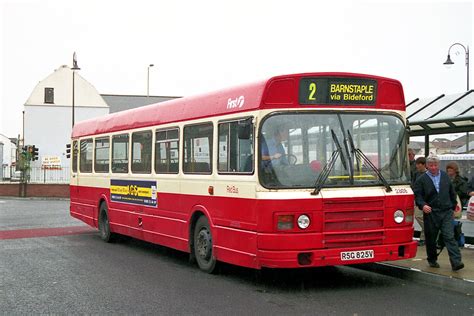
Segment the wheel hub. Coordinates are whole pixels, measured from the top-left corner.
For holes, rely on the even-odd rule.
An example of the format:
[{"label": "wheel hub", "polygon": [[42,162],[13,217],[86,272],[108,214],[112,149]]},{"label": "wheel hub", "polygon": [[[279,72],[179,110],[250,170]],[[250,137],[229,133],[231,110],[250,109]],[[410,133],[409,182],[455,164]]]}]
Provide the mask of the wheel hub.
[{"label": "wheel hub", "polygon": [[211,254],[212,242],[211,237],[208,230],[203,229],[199,232],[198,237],[196,243],[197,241],[197,251],[199,256],[204,259],[207,260],[209,259]]}]

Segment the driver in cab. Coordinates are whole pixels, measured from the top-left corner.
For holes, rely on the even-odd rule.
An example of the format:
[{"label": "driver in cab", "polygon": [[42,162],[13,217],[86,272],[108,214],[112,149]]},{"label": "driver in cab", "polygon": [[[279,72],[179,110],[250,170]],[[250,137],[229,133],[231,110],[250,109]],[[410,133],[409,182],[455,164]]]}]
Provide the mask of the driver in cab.
[{"label": "driver in cab", "polygon": [[268,139],[267,138],[263,141],[262,146],[262,160],[265,165],[270,165],[274,166],[283,165],[289,165],[288,158],[282,143],[283,142],[288,140],[289,132],[284,126],[280,125],[275,127],[272,134],[272,138]]}]

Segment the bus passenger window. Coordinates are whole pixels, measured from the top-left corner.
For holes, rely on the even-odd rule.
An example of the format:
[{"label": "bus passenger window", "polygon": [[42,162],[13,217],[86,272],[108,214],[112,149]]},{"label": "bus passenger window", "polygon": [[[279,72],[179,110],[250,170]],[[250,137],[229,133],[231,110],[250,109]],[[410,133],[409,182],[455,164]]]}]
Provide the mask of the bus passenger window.
[{"label": "bus passenger window", "polygon": [[93,172],[92,171],[93,142],[92,139],[87,139],[85,140],[81,140],[80,143],[80,172],[87,173]]},{"label": "bus passenger window", "polygon": [[239,125],[243,125],[247,120],[240,120],[231,122],[221,123],[218,128],[219,132],[218,163],[218,171],[224,173],[252,173],[253,171],[253,125],[248,126],[250,133],[246,138],[239,138]]},{"label": "bus passenger window", "polygon": [[156,132],[155,157],[155,173],[178,173],[179,157],[179,129],[171,129],[169,130],[161,130]]},{"label": "bus passenger window", "polygon": [[204,124],[187,126],[184,129],[184,150],[183,169],[185,173],[190,173],[211,174],[212,170],[212,151],[213,129],[212,123],[208,123]]},{"label": "bus passenger window", "polygon": [[97,138],[95,141],[95,149],[94,170],[95,172],[106,173],[110,172],[109,171],[109,162],[110,142],[109,137],[104,137],[106,138]]},{"label": "bus passenger window", "polygon": [[72,150],[72,171],[75,173],[77,173],[77,169],[78,153],[78,143],[77,141],[73,141]]},{"label": "bus passenger window", "polygon": [[112,173],[128,173],[128,168],[129,136],[128,134],[122,134],[120,135],[114,135],[112,138]]},{"label": "bus passenger window", "polygon": [[145,131],[143,132],[136,132],[132,134],[132,162],[131,169],[133,173],[151,173],[151,164],[152,142],[152,131]]}]

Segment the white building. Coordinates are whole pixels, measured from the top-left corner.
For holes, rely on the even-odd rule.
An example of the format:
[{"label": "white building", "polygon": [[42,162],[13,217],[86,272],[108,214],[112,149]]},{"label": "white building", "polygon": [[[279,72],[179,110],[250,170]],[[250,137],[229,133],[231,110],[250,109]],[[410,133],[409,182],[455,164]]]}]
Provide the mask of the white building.
[{"label": "white building", "polygon": [[15,168],[16,156],[16,144],[12,142],[9,138],[2,134],[0,134],[0,182],[4,178],[10,178],[12,170]]},{"label": "white building", "polygon": [[[73,70],[64,64],[45,79],[39,82],[24,105],[25,112],[24,145],[35,145],[39,150],[39,160],[34,162],[33,166],[41,166],[42,160],[47,157],[59,161],[63,167],[68,167],[70,162],[65,156],[66,144],[70,143],[70,137],[72,129]],[[108,114],[109,107],[93,85],[88,82],[76,71],[74,75],[74,97],[75,123],[91,118]]]}]

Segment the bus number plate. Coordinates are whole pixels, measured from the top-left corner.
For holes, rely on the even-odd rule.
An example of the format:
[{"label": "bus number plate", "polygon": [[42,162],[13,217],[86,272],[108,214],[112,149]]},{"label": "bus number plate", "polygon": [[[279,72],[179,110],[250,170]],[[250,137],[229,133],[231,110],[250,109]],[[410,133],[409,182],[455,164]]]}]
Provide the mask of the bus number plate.
[{"label": "bus number plate", "polygon": [[359,251],[353,251],[341,252],[341,260],[343,261],[354,260],[369,259],[374,258],[374,251],[372,250],[363,250]]}]

